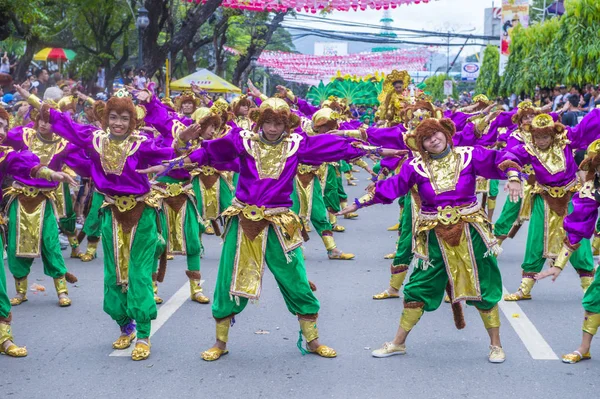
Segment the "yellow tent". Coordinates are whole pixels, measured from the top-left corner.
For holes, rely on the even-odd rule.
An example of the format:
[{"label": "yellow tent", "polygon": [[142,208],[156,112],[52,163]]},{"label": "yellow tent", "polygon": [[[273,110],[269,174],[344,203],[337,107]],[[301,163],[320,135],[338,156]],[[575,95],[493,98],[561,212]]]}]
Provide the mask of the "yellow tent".
[{"label": "yellow tent", "polygon": [[206,69],[202,69],[194,73],[185,77],[170,83],[170,89],[176,91],[182,91],[191,88],[191,83],[194,83],[207,92],[226,93],[241,93],[240,89]]}]

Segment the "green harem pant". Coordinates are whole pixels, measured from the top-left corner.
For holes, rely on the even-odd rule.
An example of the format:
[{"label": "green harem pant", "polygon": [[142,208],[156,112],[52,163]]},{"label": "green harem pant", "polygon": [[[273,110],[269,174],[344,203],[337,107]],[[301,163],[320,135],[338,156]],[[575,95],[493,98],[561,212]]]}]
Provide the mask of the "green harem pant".
[{"label": "green harem pant", "polygon": [[92,194],[90,209],[85,221],[82,231],[86,234],[88,238],[99,238],[101,235],[101,229],[102,223],[100,213],[101,208],[104,201],[104,197],[105,196],[94,190]]},{"label": "green harem pant", "polygon": [[[295,315],[312,315],[317,314],[320,308],[319,302],[311,290],[309,285],[303,256],[300,247],[288,253],[289,263],[273,228],[269,225],[266,247],[264,255],[267,266],[274,276],[289,311]],[[214,319],[222,319],[242,312],[248,302],[247,298],[239,297],[239,305],[230,295],[230,290],[235,259],[239,224],[239,220],[237,216],[228,220],[229,226],[224,241],[215,288],[212,310]]]},{"label": "green harem pant", "polygon": [[[546,261],[543,257],[544,245],[544,236],[545,204],[543,198],[539,195],[534,195],[533,201],[531,218],[529,224],[525,254],[524,260],[521,267],[525,273],[540,273]],[[570,262],[575,269],[590,272],[594,270],[594,265],[591,245],[588,239],[581,240],[581,246],[571,255]],[[570,213],[573,209],[572,202],[569,202],[568,209]]]},{"label": "green harem pant", "polygon": [[[405,302],[424,302],[424,311],[433,312],[440,306],[445,294],[445,289],[448,282],[448,277],[444,261],[435,232],[430,230],[428,244],[430,266],[425,270],[419,266],[414,268],[407,283],[404,288],[404,294]],[[470,305],[474,306],[481,310],[490,310],[502,299],[502,280],[495,256],[484,256],[488,250],[483,240],[475,228],[470,225],[470,231],[481,290],[482,301],[465,301]]]},{"label": "green harem pant", "polygon": [[508,235],[512,227],[517,220],[520,212],[522,201],[521,197],[517,202],[510,201],[508,197],[507,197],[502,209],[501,213],[499,217],[496,221],[494,225],[494,235],[497,237],[504,237]]},{"label": "green harem pant", "polygon": [[[0,268],[0,318],[7,318],[11,311],[11,307],[10,300],[8,296],[7,289],[6,274],[5,276],[4,264]],[[2,234],[0,234],[0,248],[4,249],[4,244]]]},{"label": "green harem pant", "polygon": [[338,184],[338,179],[336,170],[334,166],[330,164],[327,164],[327,171],[325,179],[325,185],[323,197],[327,209],[331,212],[338,213],[341,209],[340,205],[341,199],[339,195]]},{"label": "green harem pant", "polygon": [[[323,231],[331,231],[333,227],[329,221],[321,188],[320,181],[316,175],[313,182],[312,203],[312,208],[310,214],[310,220],[318,234],[322,236]],[[298,195],[296,186],[298,183],[294,178],[294,186],[292,196],[291,195],[293,203],[291,210],[297,214],[300,209],[300,201]]]},{"label": "green harem pant", "polygon": [[596,273],[594,280],[585,293],[582,302],[583,307],[585,311],[592,313],[600,313],[600,273]]},{"label": "green harem pant", "polygon": [[129,258],[128,289],[124,292],[123,287],[117,284],[115,257],[113,245],[113,217],[111,208],[104,208],[102,214],[102,242],[104,257],[104,311],[122,327],[132,320],[136,321],[138,338],[144,339],[149,337],[151,330],[151,321],[157,317],[157,311],[153,293],[152,276],[153,268],[155,264],[158,241],[158,234],[156,220],[156,210],[146,206],[139,220],[131,247],[131,253]]},{"label": "green harem pant", "polygon": [[[41,231],[41,241],[40,245],[41,255],[44,270],[44,274],[52,278],[59,278],[65,275],[67,271],[60,246],[58,225],[52,205],[50,201],[46,200]],[[17,247],[17,232],[18,208],[19,206],[18,199],[14,199],[10,205],[9,211],[8,242],[7,252],[9,269],[12,275],[17,279],[21,279],[27,277],[30,271],[34,258],[16,257]]]},{"label": "green harem pant", "polygon": [[74,210],[72,199],[68,183],[61,183],[61,188],[63,191],[64,202],[65,212],[66,217],[59,219],[59,223],[61,231],[67,236],[71,236],[75,235],[76,231],[76,214]]},{"label": "green harem pant", "polygon": [[490,182],[488,195],[493,198],[497,197],[499,193],[499,180],[493,179],[491,179]]},{"label": "green harem pant", "polygon": [[402,265],[409,266],[413,259],[412,241],[413,233],[412,224],[413,220],[412,215],[412,203],[411,194],[409,193],[403,197],[404,202],[400,227],[401,231],[397,244],[396,253],[392,265],[392,273],[394,273],[394,267]]}]

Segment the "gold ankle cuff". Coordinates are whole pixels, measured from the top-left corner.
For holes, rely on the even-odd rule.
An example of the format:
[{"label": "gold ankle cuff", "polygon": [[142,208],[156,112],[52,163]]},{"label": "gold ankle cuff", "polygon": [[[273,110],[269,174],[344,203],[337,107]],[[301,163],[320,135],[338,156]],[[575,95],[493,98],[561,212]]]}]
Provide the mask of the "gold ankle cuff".
[{"label": "gold ankle cuff", "polygon": [[9,340],[13,341],[12,331],[11,328],[10,324],[4,323],[0,323],[0,346],[4,344],[5,341]]},{"label": "gold ankle cuff", "polygon": [[536,281],[531,277],[523,277],[520,285],[519,289],[524,296],[530,295],[530,294],[534,285]]},{"label": "gold ankle cuff", "polygon": [[498,306],[496,304],[492,309],[488,310],[484,310],[478,309],[483,322],[486,329],[495,328],[499,328],[501,324],[499,314]]},{"label": "gold ankle cuff", "polygon": [[216,322],[216,337],[219,341],[227,343],[228,341],[228,335],[230,327],[231,319],[232,318],[226,318],[226,319],[219,321]]},{"label": "gold ankle cuff", "polygon": [[396,289],[396,290],[400,290],[406,277],[408,269],[408,265],[401,265],[396,267],[392,266],[392,270],[397,269],[395,270],[400,270],[399,272],[395,273],[392,272],[390,279],[390,286]]},{"label": "gold ankle cuff", "polygon": [[21,279],[15,279],[15,288],[17,293],[22,295],[22,296],[26,297],[28,285],[28,281],[27,277],[25,277]]},{"label": "gold ankle cuff", "polygon": [[58,295],[63,294],[69,295],[68,294],[68,289],[66,280],[64,276],[63,277],[57,278],[54,279],[54,284],[56,291]]},{"label": "gold ankle cuff", "polygon": [[330,251],[336,248],[336,245],[334,237],[330,235],[324,235],[321,237],[327,251]]},{"label": "gold ankle cuff", "polygon": [[69,236],[68,239],[69,243],[72,248],[76,248],[79,247],[79,242],[76,236]]},{"label": "gold ankle cuff", "polygon": [[311,342],[319,337],[318,330],[316,323],[316,320],[299,319],[300,328],[303,336],[304,336],[307,342]]},{"label": "gold ankle cuff", "polygon": [[582,330],[592,335],[595,335],[600,325],[600,313],[590,313],[586,312],[584,319]]},{"label": "gold ankle cuff", "polygon": [[415,325],[417,324],[424,312],[423,306],[415,307],[407,307],[406,308],[407,304],[405,304],[400,321],[400,325],[405,331],[410,332]]}]

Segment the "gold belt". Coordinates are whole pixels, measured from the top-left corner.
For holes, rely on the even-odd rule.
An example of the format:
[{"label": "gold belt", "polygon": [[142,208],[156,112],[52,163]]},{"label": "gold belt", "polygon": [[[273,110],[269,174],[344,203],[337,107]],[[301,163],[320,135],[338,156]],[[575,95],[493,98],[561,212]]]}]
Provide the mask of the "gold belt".
[{"label": "gold belt", "polygon": [[297,173],[300,174],[304,175],[305,174],[314,173],[319,169],[309,165],[303,164],[299,164],[297,169]]},{"label": "gold belt", "polygon": [[103,193],[105,204],[115,205],[120,212],[126,212],[132,210],[136,206],[138,202],[147,202],[150,196],[147,194],[140,196],[129,195],[123,196],[116,196],[118,195],[110,196]]},{"label": "gold belt", "polygon": [[[20,184],[16,182],[13,182],[12,186],[5,190],[4,193],[6,195],[15,195],[22,194],[28,197],[35,197],[41,193],[42,194],[52,199],[56,198],[54,194],[57,189],[56,187],[42,189],[30,186]],[[61,187],[59,184],[59,190]]]},{"label": "gold belt", "polygon": [[244,203],[240,201],[236,198],[234,198],[230,207],[233,208],[237,211],[236,214],[240,212],[248,219],[252,221],[258,221],[282,214],[289,213],[290,209],[286,207],[270,208],[266,208],[263,206],[259,207],[255,205],[249,205]]},{"label": "gold belt", "polygon": [[182,194],[193,194],[193,188],[192,184],[188,182],[180,183],[171,183],[160,182],[153,184],[153,189],[157,191],[161,194],[166,197],[176,197]]},{"label": "gold belt", "polygon": [[457,224],[462,219],[478,213],[481,209],[481,205],[478,203],[473,203],[465,206],[458,206],[454,207],[448,206],[444,207],[438,206],[437,212],[427,212],[421,211],[419,215],[419,219],[428,223],[440,223],[447,226],[448,225]]},{"label": "gold belt", "polygon": [[542,192],[546,192],[553,198],[561,198],[570,193],[576,192],[580,189],[581,185],[578,180],[579,179],[575,179],[568,184],[564,186],[553,187],[544,185],[536,181],[533,191],[534,194],[541,194]]}]

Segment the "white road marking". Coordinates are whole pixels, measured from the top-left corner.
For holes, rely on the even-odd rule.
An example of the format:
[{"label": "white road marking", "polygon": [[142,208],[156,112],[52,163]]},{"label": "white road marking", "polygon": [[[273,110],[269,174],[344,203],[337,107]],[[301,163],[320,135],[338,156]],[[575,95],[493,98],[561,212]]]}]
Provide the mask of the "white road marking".
[{"label": "white road marking", "polygon": [[[509,302],[502,300],[498,303],[500,308],[519,337],[529,352],[532,358],[536,360],[558,360],[558,357],[524,312],[520,307],[517,302]],[[503,294],[509,293],[505,287],[503,287]],[[518,314],[518,317],[513,317],[513,314]]]},{"label": "white road marking", "polygon": [[[177,310],[182,306],[184,302],[190,298],[189,284],[187,281],[168,301],[158,307],[157,319],[152,321],[152,326],[150,336],[151,337],[156,333]],[[108,356],[131,356],[134,347],[133,343],[128,349],[122,350],[115,350]]]}]

